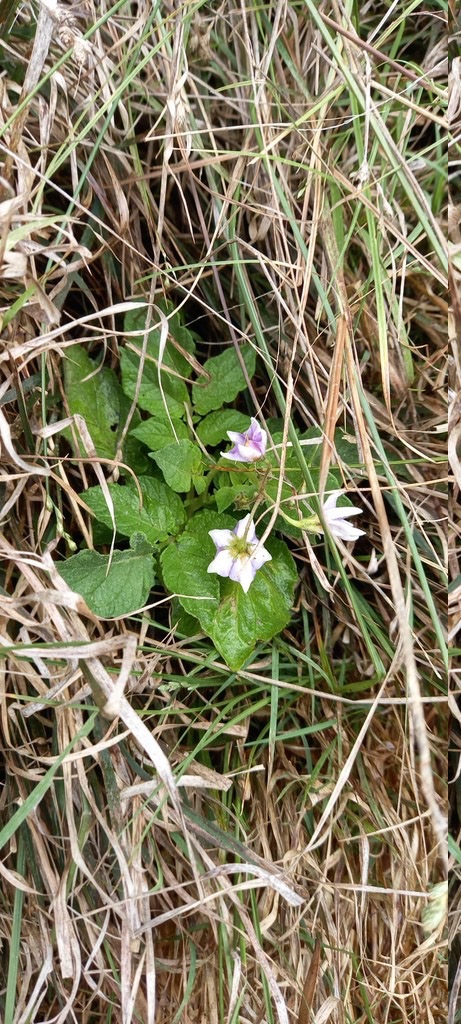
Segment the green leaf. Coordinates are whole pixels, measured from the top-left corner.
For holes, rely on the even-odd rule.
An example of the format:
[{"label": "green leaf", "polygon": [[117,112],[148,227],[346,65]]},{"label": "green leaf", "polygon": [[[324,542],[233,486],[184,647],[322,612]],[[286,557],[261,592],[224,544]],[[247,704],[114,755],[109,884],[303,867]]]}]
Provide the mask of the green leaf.
[{"label": "green leaf", "polygon": [[[154,545],[159,541],[164,540],[170,535],[178,532],[185,520],[184,508],[181,500],[163,481],[150,477],[139,477],[143,501],[141,508],[138,491],[133,483],[126,486],[110,483],[109,490],[113,502],[117,533],[130,537],[137,533],[142,533],[149,542]],[[93,511],[97,519],[108,527],[113,525],[101,487],[96,486],[83,493],[84,500]]]},{"label": "green leaf", "polygon": [[259,487],[254,484],[243,484],[232,486],[221,487],[214,495],[218,512],[221,513],[234,504],[238,510],[247,510],[252,508]]},{"label": "green leaf", "polygon": [[183,535],[162,553],[161,564],[165,587],[176,593],[183,608],[197,619],[231,669],[237,670],[251,654],[259,640],[267,641],[283,629],[289,620],[297,574],[295,563],[284,541],[270,539],[266,544],[273,558],[260,569],[246,595],[239,584],[206,572],[216,552],[208,531],[215,528],[233,529],[236,519],[207,510],[194,516]]},{"label": "green leaf", "polygon": [[[212,509],[204,509],[192,517],[189,521],[186,528],[187,532],[199,538],[207,536],[209,531],[216,528],[225,529],[232,529],[235,525],[235,517],[227,515],[219,515]],[[208,538],[208,544],[212,546],[208,549],[213,553],[214,545],[210,538]]]},{"label": "green leaf", "polygon": [[257,571],[255,578],[246,595],[240,585],[229,580],[221,580],[221,599],[208,633],[231,670],[238,670],[252,653],[258,641],[269,641],[289,623],[297,575],[295,563],[284,541],[270,539],[265,545],[272,555],[272,560]]},{"label": "green leaf", "polygon": [[[319,438],[319,429],[316,427],[311,427],[307,431],[300,433],[299,437],[302,447],[303,454],[306,461],[309,466],[320,466],[323,443],[322,438]],[[354,439],[345,435],[343,430],[336,430],[334,436],[334,441],[335,449],[339,459],[347,465],[351,467],[359,466],[358,450]],[[293,451],[295,461],[297,457]],[[309,444],[303,443],[308,441],[312,443]]]},{"label": "green leaf", "polygon": [[[72,415],[77,413],[84,418],[97,453],[102,458],[113,458],[117,451],[119,439],[129,411],[130,404],[114,372],[108,367],[99,368],[98,364],[89,357],[83,346],[75,345],[67,350],[64,365],[64,375],[66,394],[69,410]],[[122,458],[136,473],[144,473],[148,465],[147,458],[136,439],[127,436],[123,449]],[[78,454],[77,446],[73,439],[73,432],[67,428],[64,433]],[[139,414],[135,413],[134,424],[139,418]]]},{"label": "green leaf", "polygon": [[461,849],[458,844],[452,836],[448,834],[448,849],[451,856],[455,859],[458,864],[461,864]]},{"label": "green leaf", "polygon": [[153,547],[142,532],[134,532],[130,538],[130,548],[138,554],[153,554]]},{"label": "green leaf", "polygon": [[200,476],[200,472],[202,460],[202,454],[199,448],[189,440],[182,440],[175,444],[171,444],[155,452],[149,453],[150,457],[155,461],[161,470],[168,485],[176,492],[186,492],[190,490],[193,476]]},{"label": "green leaf", "polygon": [[170,544],[162,553],[160,561],[164,583],[169,591],[177,594],[181,605],[190,615],[199,620],[203,629],[209,634],[219,602],[220,590],[218,577],[206,572],[213,556],[214,545],[206,533],[203,538],[186,531],[177,541]]},{"label": "green leaf", "polygon": [[201,495],[205,490],[207,486],[207,477],[200,475],[198,476],[194,476],[193,481],[194,487],[198,495]]},{"label": "green leaf", "polygon": [[176,632],[183,634],[187,638],[201,632],[201,627],[198,619],[186,612],[177,598],[172,598],[171,602],[170,621]]},{"label": "green leaf", "polygon": [[154,570],[153,557],[142,549],[115,551],[109,569],[109,557],[90,550],[84,550],[59,565],[59,572],[70,587],[82,596],[90,609],[101,618],[111,618],[129,614],[145,605],[154,582]]},{"label": "green leaf", "polygon": [[[234,347],[227,349],[220,354],[207,360],[203,367],[210,379],[206,383],[198,382],[194,383],[192,389],[192,397],[196,412],[202,415],[216,409],[220,409],[224,402],[229,403],[233,401],[239,392],[248,387]],[[254,349],[248,345],[241,347],[240,351],[250,378],[255,374],[256,358]]]},{"label": "green leaf", "polygon": [[183,417],[185,412],[184,405],[188,399],[187,387],[182,380],[169,376],[165,371],[161,371],[161,376],[164,394],[162,395],[159,385],[157,367],[151,363],[145,365],[142,373],[140,386],[138,392],[139,357],[133,353],[122,349],[120,355],[120,359],[123,390],[131,400],[137,394],[137,401],[140,408],[160,418],[166,416],[165,405],[167,405],[171,418],[175,420]]},{"label": "green leaf", "polygon": [[[186,357],[188,353],[193,354],[195,347],[194,339],[190,331],[182,325],[179,314],[170,315],[173,308],[171,304],[158,302],[158,305],[169,318],[169,332],[164,351],[160,354],[161,328],[149,329],[146,351],[146,360],[143,367],[138,397],[138,406],[165,421],[166,415],[165,402],[172,419],[179,419],[184,416],[184,405],[189,399],[187,386],[183,378],[189,377],[192,371],[191,363]],[[130,346],[121,350],[121,366],[123,390],[132,400],[137,392],[140,358],[143,342],[143,334],[126,339]],[[124,324],[125,332],[145,332],[148,308],[140,305],[139,309],[130,311],[126,314]],[[159,373],[158,366],[161,355],[160,374],[164,397],[159,384]],[[152,316],[153,325],[159,320],[154,309]]]},{"label": "green leaf", "polygon": [[[98,455],[104,458],[111,458],[115,455],[121,410],[120,406],[124,396],[114,372],[108,368],[98,369],[98,364],[89,357],[83,345],[76,344],[67,349],[64,361],[64,377],[66,396],[70,414],[79,414],[84,418]],[[66,435],[72,440],[72,433],[66,430]]]},{"label": "green leaf", "polygon": [[174,426],[176,433],[176,438],[169,420],[167,419],[159,419],[154,417],[150,417],[131,430],[130,434],[148,447],[151,452],[155,452],[172,444],[179,440],[188,439],[189,432],[185,424],[180,420],[176,420]]},{"label": "green leaf", "polygon": [[[306,431],[298,434],[299,441],[301,445],[304,458],[308,466],[313,469],[320,467],[323,440],[319,435],[319,428],[313,427]],[[357,446],[345,436],[343,431],[336,430],[334,440],[335,448],[339,458],[347,465],[351,467],[359,466]],[[297,491],[303,489],[303,479],[296,451],[290,445],[287,450],[285,469],[286,476],[293,484]],[[273,467],[278,473],[278,462],[274,452],[268,451],[267,456]],[[281,445],[283,433],[274,431],[272,437],[274,445]]]},{"label": "green leaf", "polygon": [[[156,302],[156,306],[164,315],[168,317],[169,331],[162,362],[167,366],[173,367],[182,377],[190,377],[192,370],[192,364],[187,358],[187,354],[193,355],[195,348],[195,342],[193,333],[183,325],[181,313],[173,313],[174,307],[172,303],[160,299]],[[146,329],[147,313],[146,305],[140,305],[138,309],[134,309],[127,312],[124,319],[124,329],[125,333],[138,331],[143,333]],[[149,356],[157,360],[159,356],[161,335],[161,329],[158,327],[153,330],[149,327],[148,350]],[[128,339],[141,350],[143,337],[141,333],[138,338]],[[152,326],[159,321],[155,308],[152,312],[151,322]]]},{"label": "green leaf", "polygon": [[249,428],[250,422],[250,416],[241,413],[234,409],[222,409],[211,413],[200,422],[197,427],[197,434],[202,443],[206,446],[213,446],[217,445],[224,440],[228,445],[227,431],[245,432]]},{"label": "green leaf", "polygon": [[[122,453],[123,462],[138,476],[149,472],[151,468],[149,462],[148,456],[141,442],[129,431],[124,443]],[[131,479],[128,472],[122,465],[120,468],[120,474]],[[135,411],[132,422],[135,424],[140,420],[139,413]],[[123,398],[129,408],[130,403],[124,394]],[[125,421],[126,415],[122,420]]]}]

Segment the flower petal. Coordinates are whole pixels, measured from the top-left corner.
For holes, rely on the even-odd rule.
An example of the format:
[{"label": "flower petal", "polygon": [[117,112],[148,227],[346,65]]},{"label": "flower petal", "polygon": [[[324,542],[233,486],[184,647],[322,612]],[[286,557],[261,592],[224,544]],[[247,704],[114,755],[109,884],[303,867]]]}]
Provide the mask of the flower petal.
[{"label": "flower petal", "polygon": [[256,549],[255,553],[251,555],[251,561],[256,571],[265,563],[272,560],[271,554],[262,546]]},{"label": "flower petal", "polygon": [[261,458],[261,450],[251,442],[247,442],[244,444],[239,442],[228,452],[220,452],[221,457],[235,461],[246,463],[251,463]]},{"label": "flower petal", "polygon": [[337,501],[339,497],[343,495],[345,491],[340,489],[332,492],[329,494],[323,505],[324,511],[328,511],[336,508]]},{"label": "flower petal", "polygon": [[246,432],[227,431],[227,435],[233,444],[233,448],[228,453],[220,452],[221,456],[230,460],[248,463],[256,461],[264,456],[266,451],[267,433],[261,429],[257,420],[253,416],[250,422],[250,426]]},{"label": "flower petal", "polygon": [[234,532],[228,529],[215,529],[208,532],[218,550],[227,548],[234,538]]},{"label": "flower petal", "polygon": [[358,507],[350,506],[345,506],[337,507],[337,502],[340,497],[347,494],[347,492],[343,490],[336,490],[329,495],[323,505],[324,512],[327,513],[326,518],[329,519],[333,519],[339,517],[345,518],[344,517],[356,514],[363,514],[363,509]]},{"label": "flower petal", "polygon": [[252,461],[246,458],[242,458],[239,447],[237,446],[228,452],[220,452],[220,456],[227,459],[239,462],[245,462]]},{"label": "flower petal", "polygon": [[[251,514],[249,512],[243,519],[236,523],[233,531],[220,529],[210,530],[209,534],[217,549],[215,557],[209,565],[207,571],[228,578],[240,584],[246,594],[254,579],[257,571],[265,562],[270,561],[272,557],[268,551],[259,543]],[[237,553],[240,547],[241,553]]]},{"label": "flower petal", "polygon": [[363,514],[363,510],[361,508],[350,506],[346,506],[337,508],[326,510],[326,518],[328,522],[334,522],[339,520],[348,518],[354,515]]},{"label": "flower petal", "polygon": [[248,440],[245,445],[244,449],[246,456],[249,461],[255,461],[261,458],[262,454],[261,448],[259,444],[254,440]]},{"label": "flower petal", "polygon": [[243,559],[236,559],[229,573],[229,578],[236,582],[240,583],[245,593],[247,593],[249,588],[255,577],[256,573],[256,567],[253,565],[251,557],[247,557]]},{"label": "flower petal", "polygon": [[251,544],[257,541],[255,530],[254,523],[250,522],[251,518],[251,514],[250,513],[237,523],[233,531],[235,536],[240,539],[244,537],[246,532],[246,538],[249,544]]},{"label": "flower petal", "polygon": [[218,552],[213,560],[209,565],[207,569],[207,573],[215,573],[223,577],[230,577],[234,560],[227,549],[218,551]]},{"label": "flower petal", "polygon": [[361,530],[342,520],[334,522],[336,523],[330,525],[330,529],[332,534],[342,540],[347,541],[355,541],[360,536],[365,534],[365,531]]},{"label": "flower petal", "polygon": [[337,507],[338,498],[348,493],[342,490],[338,490],[331,493],[323,505],[323,512],[331,534],[344,541],[354,541],[366,532],[355,527],[347,521],[351,516],[363,514],[363,509],[355,506],[343,506]]},{"label": "flower petal", "polygon": [[247,438],[255,443],[265,450],[266,445],[267,433],[260,426],[258,422],[255,418],[251,418],[251,425],[249,430],[247,433]]}]

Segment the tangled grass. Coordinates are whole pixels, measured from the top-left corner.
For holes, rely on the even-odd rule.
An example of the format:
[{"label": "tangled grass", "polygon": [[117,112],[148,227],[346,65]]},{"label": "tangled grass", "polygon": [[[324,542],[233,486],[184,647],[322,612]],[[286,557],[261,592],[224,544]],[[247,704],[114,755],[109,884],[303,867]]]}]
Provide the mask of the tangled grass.
[{"label": "tangled grass", "polygon": [[[1,749],[5,775],[0,814],[2,894],[0,1008],[4,1023],[121,1021],[145,1024],[288,1024],[441,1024],[447,1014],[443,900],[446,751],[446,349],[447,345],[446,22],[442,3],[339,5],[294,0],[260,5],[125,3],[71,6],[49,3],[1,5],[3,74],[0,78],[1,353],[0,428],[2,446]],[[367,538],[352,550],[312,549],[307,535],[295,551],[301,574],[291,625],[236,675],[221,662],[206,637],[182,635],[160,588],[148,609],[134,618],[102,622],[64,585],[58,566],[76,545],[96,543],[83,492],[118,465],[99,458],[84,434],[78,458],[66,437],[71,418],[62,377],[67,348],[77,342],[118,372],[123,309],[138,296],[172,299],[201,338],[200,362],[225,346],[248,341],[258,351],[258,376],[249,384],[246,409],[323,432],[322,481],[332,460],[363,514]],[[459,358],[453,346],[452,467],[458,488]],[[455,524],[450,550],[452,637],[460,626]],[[334,443],[335,429],[358,444],[359,464],[350,464]],[[457,199],[453,196],[454,312],[458,312]],[[453,124],[460,99],[454,70],[449,113]]]}]

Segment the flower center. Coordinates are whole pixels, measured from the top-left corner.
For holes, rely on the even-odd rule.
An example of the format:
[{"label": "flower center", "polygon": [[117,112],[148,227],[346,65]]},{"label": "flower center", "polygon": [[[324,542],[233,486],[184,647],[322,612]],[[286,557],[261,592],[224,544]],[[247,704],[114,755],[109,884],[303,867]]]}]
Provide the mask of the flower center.
[{"label": "flower center", "polygon": [[241,538],[235,537],[230,543],[228,549],[231,556],[235,559],[240,559],[251,556],[254,546],[248,542],[246,538]]}]

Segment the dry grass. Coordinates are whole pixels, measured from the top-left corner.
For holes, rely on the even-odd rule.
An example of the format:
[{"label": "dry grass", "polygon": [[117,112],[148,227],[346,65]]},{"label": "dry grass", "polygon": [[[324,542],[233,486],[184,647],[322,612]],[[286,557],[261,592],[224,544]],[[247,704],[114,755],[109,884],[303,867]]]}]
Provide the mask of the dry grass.
[{"label": "dry grass", "polygon": [[[358,19],[363,45],[357,45],[356,18],[337,4],[232,5],[226,0],[220,6],[135,4],[19,7],[12,31],[1,43],[5,69],[0,81],[1,286],[0,421],[2,468],[0,643],[3,649],[0,741],[5,774],[0,813],[3,949],[0,1001],[4,1023],[134,1021],[144,1024],[309,1024],[440,1024],[447,1017],[443,907],[428,920],[432,887],[444,878],[446,536],[445,531],[446,197],[444,193],[444,15],[438,4],[416,5],[414,14],[367,3]],[[118,370],[122,305],[141,295],[152,303],[167,293],[202,337],[201,360],[225,345],[249,339],[259,353],[259,370],[249,392],[249,407],[324,431],[323,473],[333,457],[366,513],[367,544],[335,561],[327,546],[312,552],[307,536],[297,550],[301,582],[291,627],[235,678],[203,637],[180,637],[160,588],[149,611],[131,620],[98,621],[66,587],[57,570],[73,543],[92,543],[92,523],[81,499],[86,487],[117,468],[87,451],[75,459],[61,431],[68,412],[62,370],[68,345],[78,342]],[[332,446],[335,425],[358,442],[362,465],[352,466]],[[458,630],[459,586],[452,597]]]},{"label": "dry grass", "polygon": [[449,87],[450,162],[455,172],[450,175],[448,233],[449,237],[451,286],[451,305],[448,330],[450,347],[449,358],[449,384],[450,388],[448,453],[453,479],[450,501],[449,561],[450,583],[448,606],[449,614],[449,637],[452,644],[450,709],[451,713],[451,744],[450,759],[451,793],[450,816],[451,862],[449,903],[450,993],[448,1016],[449,1024],[458,1024],[461,1012],[460,901],[461,854],[460,849],[460,729],[461,715],[459,705],[460,680],[459,664],[459,633],[461,621],[459,554],[461,471],[459,457],[459,441],[461,426],[461,371],[459,345],[461,329],[461,235],[459,227],[460,201],[461,197],[457,184],[456,169],[459,163],[461,130],[460,30],[459,17],[454,7],[451,12],[450,55],[452,59]]}]

